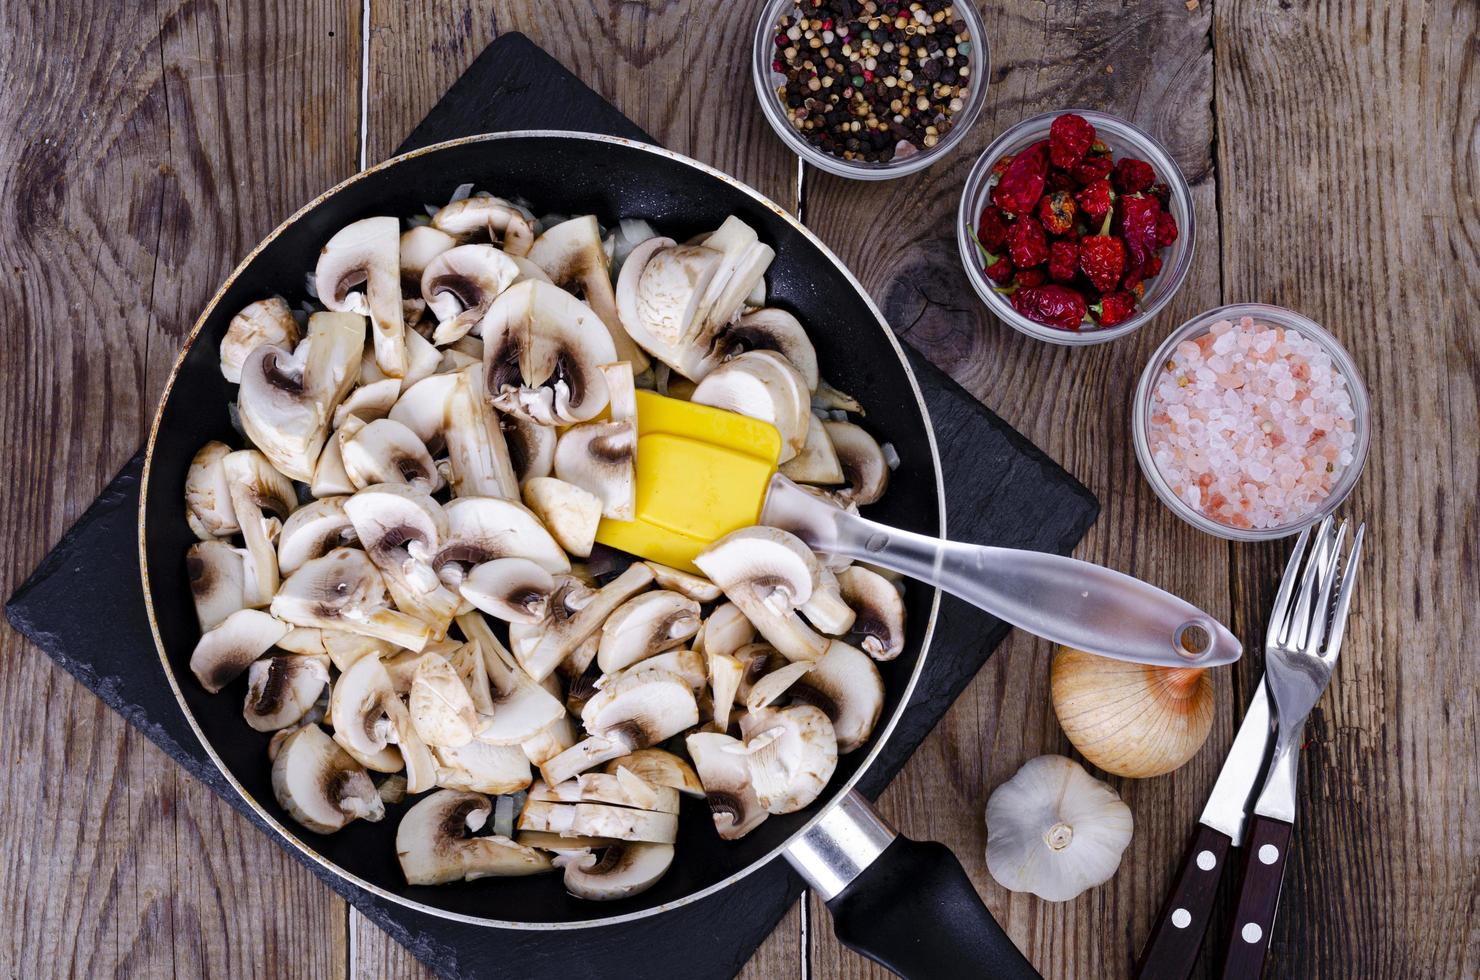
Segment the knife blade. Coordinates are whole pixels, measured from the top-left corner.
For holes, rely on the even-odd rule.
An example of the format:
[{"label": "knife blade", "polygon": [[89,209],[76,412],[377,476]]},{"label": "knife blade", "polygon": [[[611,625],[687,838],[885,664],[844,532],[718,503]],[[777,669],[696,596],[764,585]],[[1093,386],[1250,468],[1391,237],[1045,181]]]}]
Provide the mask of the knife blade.
[{"label": "knife blade", "polygon": [[1240,845],[1253,793],[1265,764],[1274,735],[1265,681],[1262,676],[1198,822],[1228,835],[1235,847]]}]

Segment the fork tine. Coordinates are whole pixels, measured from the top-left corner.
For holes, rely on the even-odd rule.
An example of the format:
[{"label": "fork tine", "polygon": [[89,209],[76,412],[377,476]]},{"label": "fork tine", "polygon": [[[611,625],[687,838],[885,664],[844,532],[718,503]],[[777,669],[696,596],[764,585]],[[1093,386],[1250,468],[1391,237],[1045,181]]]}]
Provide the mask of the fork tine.
[{"label": "fork tine", "polygon": [[1365,523],[1358,526],[1347,561],[1335,609],[1333,613],[1324,656],[1335,659],[1339,652],[1356,582],[1360,555],[1365,534]]},{"label": "fork tine", "polygon": [[1333,518],[1329,516],[1321,522],[1314,537],[1310,551],[1310,559],[1307,563],[1301,581],[1288,629],[1281,637],[1281,643],[1300,648],[1304,646],[1309,630],[1312,604],[1322,571],[1326,565]]},{"label": "fork tine", "polygon": [[1271,646],[1277,644],[1288,619],[1291,598],[1294,593],[1302,560],[1312,530],[1308,527],[1301,531],[1287,562],[1274,602],[1267,627],[1266,646]]},{"label": "fork tine", "polygon": [[1344,519],[1338,527],[1327,561],[1321,575],[1322,581],[1319,601],[1313,606],[1310,632],[1306,643],[1301,646],[1304,652],[1314,655],[1319,655],[1332,608],[1332,597],[1333,589],[1341,572],[1342,547],[1345,541],[1348,525]]}]

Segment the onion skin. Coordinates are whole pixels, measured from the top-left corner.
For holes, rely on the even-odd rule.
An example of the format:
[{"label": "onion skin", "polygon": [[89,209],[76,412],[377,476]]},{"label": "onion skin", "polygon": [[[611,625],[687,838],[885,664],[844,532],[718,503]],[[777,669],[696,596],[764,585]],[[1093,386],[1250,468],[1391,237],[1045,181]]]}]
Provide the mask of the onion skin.
[{"label": "onion skin", "polygon": [[1211,731],[1214,712],[1214,695],[1211,677],[1206,669],[1153,667],[1101,657],[1063,647],[1056,654],[1052,665],[1051,688],[1053,706],[1065,735],[1086,760],[1110,774],[1142,779],[1174,771],[1193,758]]}]

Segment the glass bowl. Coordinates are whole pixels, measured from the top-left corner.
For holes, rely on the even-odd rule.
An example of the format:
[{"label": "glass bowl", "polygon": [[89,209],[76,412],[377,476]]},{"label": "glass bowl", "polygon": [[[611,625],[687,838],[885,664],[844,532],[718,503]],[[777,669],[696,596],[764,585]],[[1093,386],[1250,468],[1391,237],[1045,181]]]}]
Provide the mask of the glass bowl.
[{"label": "glass bowl", "polygon": [[[1182,519],[1200,530],[1227,539],[1241,541],[1264,541],[1291,536],[1332,514],[1347,498],[1359,478],[1368,453],[1371,430],[1369,397],[1351,356],[1330,333],[1310,319],[1291,310],[1263,304],[1249,303],[1224,306],[1197,315],[1170,334],[1151,358],[1141,375],[1132,406],[1133,437],[1137,458],[1143,474],[1161,500]],[[1156,465],[1149,440],[1152,394],[1157,374],[1173,356],[1178,344],[1204,335],[1217,320],[1237,321],[1246,316],[1263,323],[1294,330],[1314,341],[1329,355],[1337,372],[1345,378],[1354,411],[1352,459],[1318,509],[1298,522],[1267,528],[1238,528],[1213,519],[1192,507],[1175,493]]]},{"label": "glass bowl", "polygon": [[973,47],[967,56],[972,84],[962,109],[951,116],[952,128],[935,147],[885,162],[851,161],[823,152],[799,135],[791,123],[776,92],[772,62],[775,58],[774,29],[781,15],[799,11],[800,5],[794,0],[770,0],[762,10],[754,36],[752,65],[754,86],[764,116],[781,139],[806,162],[828,173],[847,178],[865,180],[886,180],[917,172],[931,165],[947,154],[961,142],[984,106],[990,69],[990,59],[986,37],[980,15],[973,0],[959,0],[952,6],[957,16],[966,23]]},{"label": "glass bowl", "polygon": [[[996,316],[1021,333],[1055,344],[1073,346],[1107,342],[1133,333],[1156,315],[1183,285],[1191,266],[1196,230],[1190,191],[1185,178],[1169,152],[1153,137],[1129,122],[1108,114],[1086,109],[1068,108],[1028,118],[1007,129],[980,156],[967,178],[958,215],[957,233],[959,253],[973,288]],[[1111,327],[1073,331],[1040,324],[1016,312],[1008,298],[995,291],[985,274],[973,234],[980,215],[989,202],[993,166],[1003,155],[1014,154],[1047,137],[1054,118],[1069,112],[1082,116],[1095,127],[1097,138],[1110,147],[1115,158],[1129,156],[1148,161],[1170,189],[1169,209],[1179,225],[1178,239],[1162,252],[1163,269],[1155,278],[1146,281],[1147,289],[1135,316]]]}]

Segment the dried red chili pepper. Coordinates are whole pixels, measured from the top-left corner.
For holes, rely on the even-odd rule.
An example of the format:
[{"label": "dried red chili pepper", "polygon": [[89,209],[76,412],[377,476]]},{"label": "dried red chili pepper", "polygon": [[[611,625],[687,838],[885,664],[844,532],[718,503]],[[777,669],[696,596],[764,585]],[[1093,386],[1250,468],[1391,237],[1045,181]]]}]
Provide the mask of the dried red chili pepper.
[{"label": "dried red chili pepper", "polygon": [[1119,224],[1129,257],[1131,269],[1139,269],[1156,250],[1158,233],[1158,217],[1161,213],[1160,202],[1154,197],[1136,195],[1120,197]]},{"label": "dried red chili pepper", "polygon": [[987,207],[981,214],[976,232],[978,244],[987,252],[997,252],[1005,242],[1009,226],[995,207]]},{"label": "dried red chili pepper", "polygon": [[1077,186],[1071,175],[1066,171],[1050,168],[1046,180],[1046,189],[1049,193],[1066,190],[1074,190]]},{"label": "dried red chili pepper", "polygon": [[999,255],[988,253],[986,257],[986,264],[983,270],[988,279],[997,283],[1006,283],[1012,280],[1015,271],[1013,264],[1006,254]]},{"label": "dried red chili pepper", "polygon": [[1108,177],[1113,170],[1113,161],[1109,155],[1089,155],[1074,165],[1070,172],[1075,181],[1081,185],[1087,185]]},{"label": "dried red chili pepper", "polygon": [[1079,242],[1079,266],[1097,290],[1103,293],[1114,291],[1126,267],[1126,247],[1123,241],[1108,234],[1111,218],[1107,213],[1098,235],[1082,237]]},{"label": "dried red chili pepper", "polygon": [[993,190],[992,200],[1005,210],[1015,214],[1029,214],[1037,204],[1044,191],[1048,166],[1048,143],[1045,139],[1034,144],[1018,154],[1007,168]]},{"label": "dried red chili pepper", "polygon": [[1000,177],[1008,168],[1014,160],[1014,155],[1010,154],[1006,154],[997,160],[993,165],[991,169],[991,173]]},{"label": "dried red chili pepper", "polygon": [[1123,194],[1136,193],[1149,190],[1155,182],[1155,171],[1149,163],[1135,158],[1125,157],[1115,163],[1112,180],[1115,189]]},{"label": "dried red chili pepper", "polygon": [[1068,191],[1061,190],[1045,196],[1039,203],[1038,216],[1043,228],[1047,233],[1055,235],[1064,235],[1072,230],[1076,211],[1074,199]]},{"label": "dried red chili pepper", "polygon": [[1067,283],[1073,281],[1077,273],[1079,246],[1073,241],[1060,239],[1051,243],[1048,270],[1048,277],[1056,282]]},{"label": "dried red chili pepper", "polygon": [[1156,229],[1157,233],[1156,241],[1159,247],[1167,247],[1176,241],[1179,230],[1174,216],[1163,210],[1157,219]]},{"label": "dried red chili pepper", "polygon": [[1160,273],[1163,267],[1163,258],[1158,254],[1153,254],[1147,258],[1140,270],[1140,275],[1143,280],[1152,278]]},{"label": "dried red chili pepper", "polygon": [[1047,280],[1047,275],[1042,267],[1018,270],[1016,284],[1021,287],[1034,287],[1043,285]]},{"label": "dried red chili pepper", "polygon": [[1075,195],[1075,200],[1080,210],[1094,222],[1102,220],[1112,207],[1114,196],[1109,181],[1102,178],[1086,186]]},{"label": "dried red chili pepper", "polygon": [[1089,122],[1077,114],[1067,113],[1054,118],[1050,128],[1049,141],[1050,160],[1054,166],[1063,169],[1071,168],[1083,158],[1095,141],[1095,129]]},{"label": "dried red chili pepper", "polygon": [[1135,315],[1136,297],[1126,291],[1117,291],[1103,295],[1098,303],[1089,306],[1089,310],[1095,315],[1102,327],[1109,327],[1123,322]]},{"label": "dried red chili pepper", "polygon": [[1047,242],[1043,227],[1032,215],[1023,215],[1014,222],[1008,233],[1007,244],[1009,254],[1015,266],[1021,269],[1029,268],[1046,262],[1049,254]]},{"label": "dried red chili pepper", "polygon": [[1040,286],[1021,288],[1012,295],[1013,307],[1023,316],[1038,323],[1069,330],[1078,330],[1087,312],[1086,300],[1076,291],[1061,285],[1050,284]]}]

